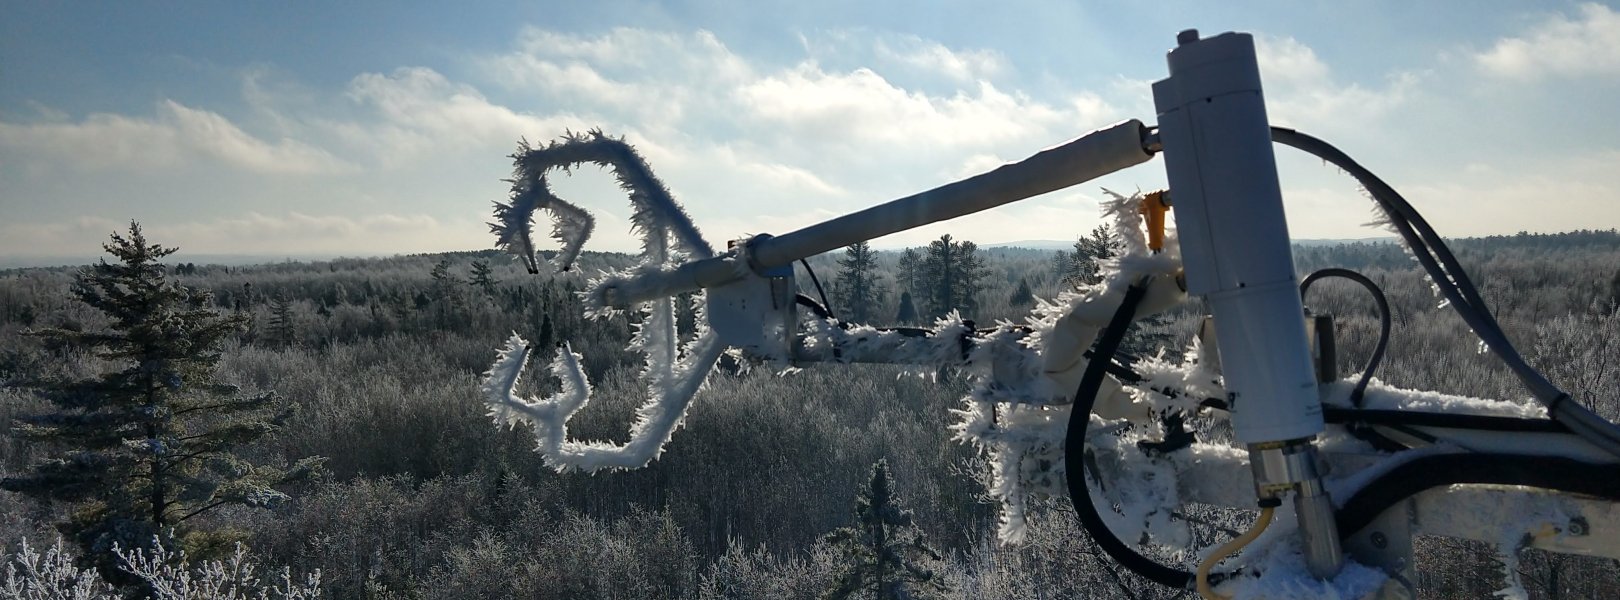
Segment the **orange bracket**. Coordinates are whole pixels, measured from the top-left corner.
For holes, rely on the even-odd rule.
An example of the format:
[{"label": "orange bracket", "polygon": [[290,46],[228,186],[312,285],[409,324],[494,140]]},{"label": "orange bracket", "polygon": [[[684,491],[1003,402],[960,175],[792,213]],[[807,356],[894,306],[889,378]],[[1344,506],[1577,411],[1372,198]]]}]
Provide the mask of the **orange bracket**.
[{"label": "orange bracket", "polygon": [[1151,250],[1155,252],[1162,250],[1164,240],[1165,220],[1165,214],[1171,209],[1171,199],[1168,191],[1163,190],[1148,193],[1144,196],[1139,207],[1139,213],[1143,215],[1148,236],[1148,244]]}]

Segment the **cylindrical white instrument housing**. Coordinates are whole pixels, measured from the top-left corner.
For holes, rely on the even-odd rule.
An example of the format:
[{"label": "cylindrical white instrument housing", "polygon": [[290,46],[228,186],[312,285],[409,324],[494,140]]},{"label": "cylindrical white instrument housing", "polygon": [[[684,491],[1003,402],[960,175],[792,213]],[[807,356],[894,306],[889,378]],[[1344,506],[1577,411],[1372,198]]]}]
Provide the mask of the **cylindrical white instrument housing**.
[{"label": "cylindrical white instrument housing", "polygon": [[1232,32],[1201,40],[1188,31],[1168,57],[1170,77],[1153,85],[1160,135],[1189,292],[1207,296],[1213,313],[1236,440],[1250,444],[1312,437],[1323,430],[1320,402],[1305,329],[1254,46],[1251,35]]}]

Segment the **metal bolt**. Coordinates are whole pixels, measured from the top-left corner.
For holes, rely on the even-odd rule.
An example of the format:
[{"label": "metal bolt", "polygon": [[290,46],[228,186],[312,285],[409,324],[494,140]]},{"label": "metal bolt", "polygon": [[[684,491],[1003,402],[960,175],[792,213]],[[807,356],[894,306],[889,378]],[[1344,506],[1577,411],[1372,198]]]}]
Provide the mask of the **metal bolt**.
[{"label": "metal bolt", "polygon": [[1370,541],[1374,547],[1381,550],[1387,548],[1388,544],[1387,536],[1381,532],[1373,532],[1370,537]]},{"label": "metal bolt", "polygon": [[1187,29],[1177,33],[1177,41],[1178,45],[1185,45],[1199,40],[1199,33],[1197,29]]},{"label": "metal bolt", "polygon": [[1567,529],[1568,533],[1575,536],[1585,536],[1589,534],[1589,524],[1584,518],[1578,517],[1570,520]]}]

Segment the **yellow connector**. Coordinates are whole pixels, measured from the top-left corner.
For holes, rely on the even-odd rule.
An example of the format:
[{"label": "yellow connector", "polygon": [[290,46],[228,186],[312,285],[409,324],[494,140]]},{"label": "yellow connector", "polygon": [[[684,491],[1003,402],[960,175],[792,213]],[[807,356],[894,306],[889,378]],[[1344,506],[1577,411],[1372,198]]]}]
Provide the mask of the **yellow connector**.
[{"label": "yellow connector", "polygon": [[1165,213],[1171,209],[1170,194],[1166,191],[1162,190],[1149,193],[1144,196],[1139,207],[1139,212],[1143,215],[1148,237],[1148,245],[1153,252],[1159,252],[1163,248],[1165,223]]}]

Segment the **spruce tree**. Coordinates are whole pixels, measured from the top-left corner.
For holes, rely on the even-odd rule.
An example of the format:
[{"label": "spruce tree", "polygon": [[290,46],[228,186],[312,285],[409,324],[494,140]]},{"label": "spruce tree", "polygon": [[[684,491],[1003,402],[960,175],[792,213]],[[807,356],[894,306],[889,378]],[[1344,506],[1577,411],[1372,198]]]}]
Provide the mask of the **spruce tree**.
[{"label": "spruce tree", "polygon": [[898,282],[901,289],[908,291],[921,291],[924,287],[922,270],[923,266],[923,254],[914,248],[908,248],[902,252],[898,262]]},{"label": "spruce tree", "polygon": [[472,286],[481,290],[487,295],[493,296],[499,282],[493,277],[492,270],[487,261],[481,260],[476,260],[471,263],[471,274],[469,282]]},{"label": "spruce tree", "polygon": [[424,296],[417,299],[418,308],[426,308],[430,306],[434,307],[434,318],[437,326],[444,327],[453,325],[453,321],[462,314],[464,297],[462,293],[464,282],[450,272],[450,259],[443,259],[432,268],[430,275],[433,281],[430,288]]},{"label": "spruce tree", "polygon": [[912,297],[911,292],[907,291],[901,293],[898,311],[895,319],[898,324],[913,324],[917,322],[918,318],[918,311]]},{"label": "spruce tree", "polygon": [[971,317],[978,307],[976,296],[981,287],[980,282],[986,271],[983,261],[977,254],[977,246],[971,241],[955,241],[947,234],[929,245],[922,259],[921,274],[926,292],[925,301],[929,318],[939,318],[954,310],[959,310],[965,316]]},{"label": "spruce tree", "polygon": [[1021,277],[1018,286],[1014,291],[1009,298],[1009,303],[1013,306],[1028,306],[1034,304],[1035,298],[1026,277]]},{"label": "spruce tree", "polygon": [[293,303],[283,293],[278,292],[272,296],[269,304],[270,314],[267,335],[276,344],[283,346],[294,344],[296,336],[296,328],[295,317],[293,313]]},{"label": "spruce tree", "polygon": [[28,385],[54,405],[56,411],[22,418],[15,433],[27,440],[59,446],[62,453],[0,483],[0,488],[74,505],[70,519],[59,526],[109,578],[121,578],[110,552],[114,544],[127,548],[149,548],[156,535],[176,539],[198,550],[217,541],[194,529],[195,518],[224,505],[271,506],[286,497],[273,487],[310,472],[321,461],[306,458],[287,470],[251,463],[234,452],[277,428],[269,413],[271,394],[244,396],[234,387],[213,380],[221,343],[245,325],[245,314],[221,315],[210,308],[210,296],[167,279],[161,260],[176,250],[147,242],[138,224],[132,223],[127,237],[114,233],[104,247],[117,261],[102,261],[81,271],[72,287],[72,296],[105,314],[111,325],[105,332],[51,329],[28,332],[55,343],[92,350],[114,369],[95,378],[36,380]]},{"label": "spruce tree", "polygon": [[868,243],[863,241],[847,247],[843,258],[839,259],[838,287],[834,291],[835,309],[845,322],[864,323],[871,321],[871,308],[882,300],[882,295],[877,286],[876,275],[876,257]]},{"label": "spruce tree", "polygon": [[891,478],[886,461],[880,460],[873,467],[869,481],[858,493],[854,509],[855,525],[837,530],[827,535],[825,541],[843,556],[842,569],[825,597],[835,599],[866,597],[877,599],[901,599],[927,597],[928,593],[945,590],[932,571],[918,564],[923,558],[939,561],[940,555],[925,544],[910,512],[901,507],[891,488]]}]

